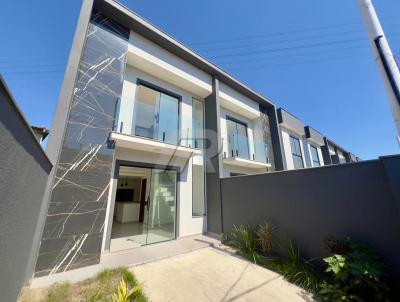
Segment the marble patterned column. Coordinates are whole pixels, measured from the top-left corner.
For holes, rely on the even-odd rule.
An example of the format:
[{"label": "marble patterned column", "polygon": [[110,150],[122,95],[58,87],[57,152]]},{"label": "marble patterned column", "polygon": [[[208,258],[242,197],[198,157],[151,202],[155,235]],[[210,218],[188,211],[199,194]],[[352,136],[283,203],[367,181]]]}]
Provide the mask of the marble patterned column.
[{"label": "marble patterned column", "polygon": [[64,135],[62,143],[62,149],[55,167],[56,171],[53,183],[50,201],[35,271],[35,277],[62,272],[68,270],[99,263],[101,250],[113,156],[113,147],[108,140],[109,134],[113,127],[115,112],[121,94],[128,46],[129,30],[98,13],[93,13],[89,25],[79,66],[78,79],[75,84]]}]

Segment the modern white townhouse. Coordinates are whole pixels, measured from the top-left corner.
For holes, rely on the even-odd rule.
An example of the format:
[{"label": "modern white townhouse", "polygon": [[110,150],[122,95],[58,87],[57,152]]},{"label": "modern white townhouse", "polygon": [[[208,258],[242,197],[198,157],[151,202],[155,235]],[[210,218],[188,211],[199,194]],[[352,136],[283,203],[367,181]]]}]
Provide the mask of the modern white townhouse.
[{"label": "modern white townhouse", "polygon": [[270,101],[172,38],[125,7],[112,0],[84,0],[46,152],[54,165],[44,198],[49,205],[43,218],[42,235],[37,250],[35,277],[55,274],[100,263],[102,255],[206,232],[220,234],[221,228],[220,178],[238,175],[262,173],[283,169],[283,159],[275,105]]},{"label": "modern white townhouse", "polygon": [[320,132],[309,126],[305,126],[304,122],[287,111],[280,107],[277,112],[285,164],[285,169],[289,170],[305,168],[318,167],[326,165],[350,162],[355,162],[360,160],[356,156],[340,147],[325,137]]}]

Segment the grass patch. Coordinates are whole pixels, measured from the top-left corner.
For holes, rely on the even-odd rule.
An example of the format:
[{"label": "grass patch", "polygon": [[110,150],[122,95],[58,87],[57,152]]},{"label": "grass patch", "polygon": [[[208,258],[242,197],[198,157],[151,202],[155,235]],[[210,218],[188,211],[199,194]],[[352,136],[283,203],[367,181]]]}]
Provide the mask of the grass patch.
[{"label": "grass patch", "polygon": [[[124,278],[129,290],[139,284],[131,272],[125,268],[118,268],[116,269],[102,271],[94,277],[77,283],[72,284],[67,282],[63,283],[57,283],[45,289],[27,289],[22,292],[18,302],[63,302],[67,301],[76,302],[108,302],[112,301],[112,296],[117,290],[121,278]],[[131,302],[146,302],[147,299],[141,290]]]}]

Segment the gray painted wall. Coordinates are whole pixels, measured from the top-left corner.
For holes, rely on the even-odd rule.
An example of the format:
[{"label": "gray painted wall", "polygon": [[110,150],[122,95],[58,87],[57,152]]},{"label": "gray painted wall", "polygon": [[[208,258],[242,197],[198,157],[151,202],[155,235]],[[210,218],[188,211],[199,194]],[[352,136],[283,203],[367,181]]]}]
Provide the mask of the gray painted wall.
[{"label": "gray painted wall", "polygon": [[268,221],[276,225],[280,231],[281,237],[285,231],[293,241],[298,244],[305,257],[310,258],[323,256],[323,240],[330,234],[338,238],[348,236],[369,244],[382,255],[396,281],[400,281],[400,242],[399,238],[400,230],[400,156],[382,157],[378,160],[308,169],[303,169],[221,179],[222,208],[223,218],[223,231],[228,234],[233,226],[246,223],[256,224]]},{"label": "gray painted wall", "polygon": [[0,301],[15,301],[21,288],[33,273],[28,269],[35,230],[37,226],[39,215],[42,205],[42,199],[48,175],[51,169],[51,164],[34,136],[28,124],[16,106],[12,97],[5,85],[0,77],[0,203]]}]

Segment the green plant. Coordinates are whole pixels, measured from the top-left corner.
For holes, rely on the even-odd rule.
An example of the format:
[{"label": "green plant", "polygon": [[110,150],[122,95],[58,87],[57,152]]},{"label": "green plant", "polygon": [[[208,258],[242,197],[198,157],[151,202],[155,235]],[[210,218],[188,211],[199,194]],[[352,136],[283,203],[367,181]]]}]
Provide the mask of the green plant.
[{"label": "green plant", "polygon": [[257,230],[257,234],[258,240],[261,250],[262,251],[264,255],[270,255],[272,251],[274,245],[274,241],[275,229],[271,224],[267,223],[263,223],[258,226]]},{"label": "green plant", "polygon": [[309,261],[304,260],[301,256],[299,249],[290,239],[287,239],[286,243],[284,246],[284,257],[281,265],[280,272],[288,281],[297,285],[303,288],[312,292],[316,292],[318,287],[319,281],[318,277],[315,273],[313,267]]},{"label": "green plant", "polygon": [[114,293],[112,297],[113,302],[129,302],[134,301],[135,297],[141,292],[142,287],[140,284],[135,286],[133,289],[129,290],[125,281],[124,278],[122,278],[117,289],[117,293]]},{"label": "green plant", "polygon": [[230,242],[239,252],[243,256],[250,259],[256,264],[259,257],[257,253],[258,245],[256,232],[253,228],[248,225],[240,225],[239,227],[235,226],[234,227],[230,237]]},{"label": "green plant", "polygon": [[[385,282],[385,268],[378,255],[367,246],[354,241],[347,237],[345,240],[337,241],[338,244],[331,245],[328,247],[332,251],[340,251],[344,254],[335,254],[323,259],[327,265],[326,272],[330,273],[330,280],[321,284],[319,294],[321,301],[333,301],[339,296],[344,301],[388,301],[389,289]],[[336,247],[340,246],[340,250]]]},{"label": "green plant", "polygon": [[51,302],[68,301],[70,300],[71,286],[71,284],[67,282],[63,282],[65,283],[56,283],[50,287],[48,292],[46,296],[43,301],[46,302]]}]

